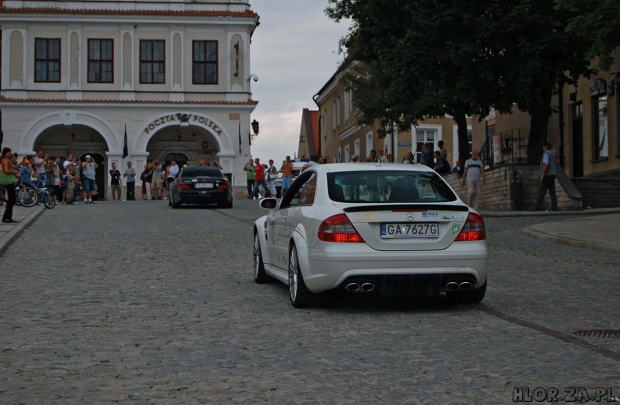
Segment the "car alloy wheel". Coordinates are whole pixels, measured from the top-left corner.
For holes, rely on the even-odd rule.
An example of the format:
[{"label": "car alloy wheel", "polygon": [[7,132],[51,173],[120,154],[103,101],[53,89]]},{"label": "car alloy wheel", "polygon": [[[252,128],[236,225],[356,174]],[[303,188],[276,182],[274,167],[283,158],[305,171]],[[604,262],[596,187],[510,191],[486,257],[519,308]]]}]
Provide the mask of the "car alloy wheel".
[{"label": "car alloy wheel", "polygon": [[316,295],[309,291],[306,286],[299,265],[297,251],[295,245],[293,244],[290,250],[288,274],[289,288],[289,294],[291,305],[296,308],[301,308],[310,306],[316,301]]}]

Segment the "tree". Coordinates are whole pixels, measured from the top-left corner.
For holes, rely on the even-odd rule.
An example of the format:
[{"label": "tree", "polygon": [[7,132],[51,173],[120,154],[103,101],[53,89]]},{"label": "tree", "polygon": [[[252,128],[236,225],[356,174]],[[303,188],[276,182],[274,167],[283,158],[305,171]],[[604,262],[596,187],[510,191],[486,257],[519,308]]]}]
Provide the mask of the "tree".
[{"label": "tree", "polygon": [[613,52],[620,44],[620,8],[617,0],[556,0],[556,7],[560,10],[567,11],[574,16],[570,18],[565,30],[574,36],[583,38],[590,43],[587,55],[589,59],[599,58],[599,65],[601,69],[608,70],[614,61]]},{"label": "tree", "polygon": [[550,105],[553,92],[557,90],[566,71],[570,71],[570,81],[589,72],[585,51],[587,44],[583,37],[577,40],[563,28],[575,13],[556,9],[553,0],[526,1],[522,0],[331,0],[326,13],[333,19],[351,18],[354,23],[348,37],[349,57],[367,66],[367,72],[350,83],[359,98],[357,105],[365,123],[372,119],[386,121],[398,116],[403,127],[416,123],[422,117],[452,115],[459,128],[459,159],[464,162],[468,157],[466,115],[486,116],[492,107],[503,114],[511,111],[515,102],[521,110],[530,113],[532,119],[528,155],[530,162],[538,162],[542,142],[546,139],[546,128],[552,109]]}]

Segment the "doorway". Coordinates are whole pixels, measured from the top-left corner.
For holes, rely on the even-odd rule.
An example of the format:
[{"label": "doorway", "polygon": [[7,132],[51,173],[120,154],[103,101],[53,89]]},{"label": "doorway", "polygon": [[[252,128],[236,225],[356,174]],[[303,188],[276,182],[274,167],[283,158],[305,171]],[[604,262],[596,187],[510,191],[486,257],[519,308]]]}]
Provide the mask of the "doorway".
[{"label": "doorway", "polygon": [[584,173],[584,166],[583,151],[584,147],[583,142],[583,103],[577,103],[572,105],[572,135],[573,167],[573,177],[583,177]]}]

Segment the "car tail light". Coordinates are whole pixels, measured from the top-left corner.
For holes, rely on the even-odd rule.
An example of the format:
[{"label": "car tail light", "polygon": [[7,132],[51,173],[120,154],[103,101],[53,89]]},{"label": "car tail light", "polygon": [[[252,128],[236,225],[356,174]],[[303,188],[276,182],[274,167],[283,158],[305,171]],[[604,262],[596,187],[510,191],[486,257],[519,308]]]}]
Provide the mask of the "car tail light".
[{"label": "car tail light", "polygon": [[224,183],[218,185],[217,188],[220,189],[228,189],[229,187],[229,183],[230,182],[227,181],[223,182]]},{"label": "car tail light", "polygon": [[345,214],[338,214],[324,220],[321,224],[318,231],[318,236],[319,240],[327,242],[364,243],[364,241],[351,222]]},{"label": "car tail light", "polygon": [[479,214],[469,213],[467,220],[458,236],[454,241],[477,241],[486,239],[486,234],[484,220]]},{"label": "car tail light", "polygon": [[178,184],[178,188],[181,189],[191,189],[191,187],[181,179],[179,179]]}]

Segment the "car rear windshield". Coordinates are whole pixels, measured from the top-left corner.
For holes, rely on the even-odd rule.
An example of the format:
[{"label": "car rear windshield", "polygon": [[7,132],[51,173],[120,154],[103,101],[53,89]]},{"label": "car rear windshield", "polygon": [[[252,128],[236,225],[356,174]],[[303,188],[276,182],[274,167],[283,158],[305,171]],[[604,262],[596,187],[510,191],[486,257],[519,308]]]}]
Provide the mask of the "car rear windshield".
[{"label": "car rear windshield", "polygon": [[410,203],[447,202],[456,201],[457,197],[451,188],[436,173],[404,171],[355,171],[351,172],[339,172],[327,174],[329,196],[331,200],[339,202],[378,203]]},{"label": "car rear windshield", "polygon": [[179,177],[223,177],[222,173],[219,168],[201,167],[193,167],[189,168],[184,168],[181,173]]}]

